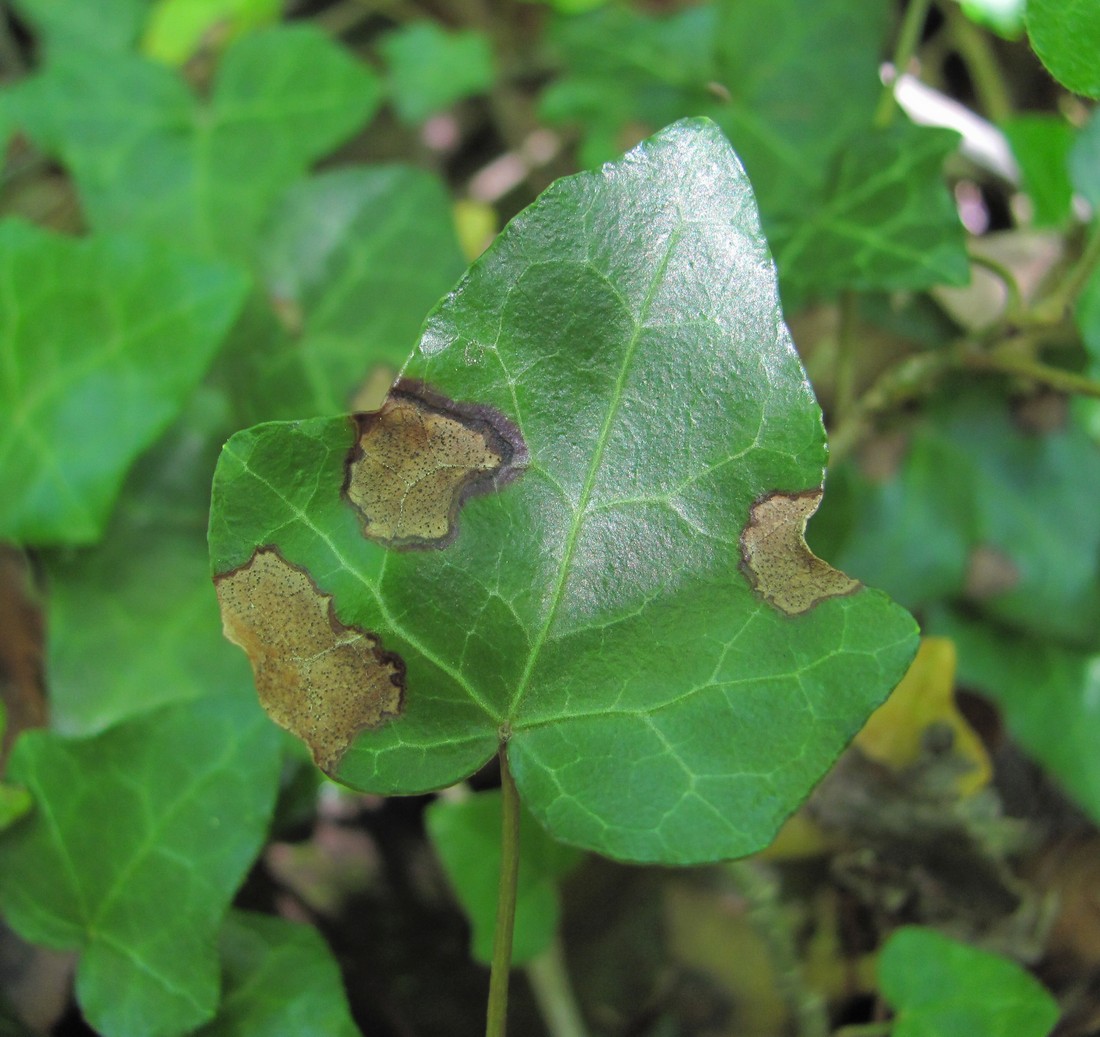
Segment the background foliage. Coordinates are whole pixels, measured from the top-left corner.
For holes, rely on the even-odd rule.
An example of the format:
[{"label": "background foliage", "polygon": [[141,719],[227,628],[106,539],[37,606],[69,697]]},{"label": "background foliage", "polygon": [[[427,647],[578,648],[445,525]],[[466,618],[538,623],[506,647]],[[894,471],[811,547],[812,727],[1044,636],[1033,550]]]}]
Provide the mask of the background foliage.
[{"label": "background foliage", "polygon": [[[0,523],[6,775],[0,790],[0,901],[7,926],[2,1006],[13,1032],[133,1034],[480,1033],[483,983],[450,889],[472,918],[474,955],[485,957],[487,832],[496,832],[493,798],[438,798],[423,819],[427,797],[386,801],[336,792],[258,707],[246,661],[222,638],[205,546],[210,481],[222,442],[253,422],[318,418],[376,406],[417,340],[423,319],[497,230],[559,176],[606,162],[679,117],[709,116],[732,143],[753,185],[787,320],[830,431],[828,492],[808,535],[817,554],[910,608],[929,637],[904,683],[762,859],[687,872],[628,869],[551,843],[528,864],[516,1032],[621,1034],[823,1034],[844,1024],[895,1021],[897,1034],[958,1032],[930,993],[951,991],[968,1033],[1001,1033],[1000,1004],[1017,1032],[1093,1033],[1100,1015],[1095,823],[1100,819],[1100,548],[1095,513],[1100,427],[1100,119],[1094,111],[1100,19],[1094,4],[804,0],[679,3],[273,3],[268,0],[22,0],[0,10],[0,143],[6,146],[0,206]],[[879,76],[889,61],[905,72],[896,109]]]}]

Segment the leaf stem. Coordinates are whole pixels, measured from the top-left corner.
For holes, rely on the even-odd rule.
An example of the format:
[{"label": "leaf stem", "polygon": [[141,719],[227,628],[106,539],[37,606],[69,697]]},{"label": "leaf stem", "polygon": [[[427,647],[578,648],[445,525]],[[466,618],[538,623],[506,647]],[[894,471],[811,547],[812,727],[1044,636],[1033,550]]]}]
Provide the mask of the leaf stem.
[{"label": "leaf stem", "polygon": [[518,793],[509,769],[506,743],[502,743],[498,754],[500,763],[502,798],[501,866],[487,1014],[486,1037],[506,1037],[508,990],[511,964],[519,863],[519,829],[520,807]]},{"label": "leaf stem", "polygon": [[979,101],[989,119],[999,125],[1011,118],[1014,108],[995,54],[987,35],[964,14],[955,0],[948,0],[938,5],[945,18],[952,43],[964,60]]},{"label": "leaf stem", "polygon": [[843,423],[851,409],[855,396],[855,374],[858,346],[856,332],[858,309],[858,296],[853,290],[846,290],[840,296],[834,395],[834,405],[837,424]]},{"label": "leaf stem", "polygon": [[739,891],[748,903],[750,916],[756,930],[766,943],[775,973],[777,988],[795,1022],[795,1032],[802,1037],[828,1037],[829,1025],[824,1004],[820,996],[805,985],[792,930],[779,899],[775,881],[750,859],[728,863],[729,872]]},{"label": "leaf stem", "polygon": [[1051,309],[1059,316],[1069,311],[1073,306],[1093,275],[1100,267],[1100,227],[1091,233],[1084,250],[1077,262],[1068,273]]},{"label": "leaf stem", "polygon": [[895,101],[895,84],[910,63],[915,52],[928,14],[931,0],[910,0],[904,15],[892,61],[893,69],[893,80],[885,85],[873,118],[873,126],[878,129],[887,129],[892,123],[897,109]]},{"label": "leaf stem", "polygon": [[556,936],[548,949],[526,966],[526,973],[537,1002],[542,1018],[551,1037],[587,1037],[585,1026],[570,983],[560,937]]}]

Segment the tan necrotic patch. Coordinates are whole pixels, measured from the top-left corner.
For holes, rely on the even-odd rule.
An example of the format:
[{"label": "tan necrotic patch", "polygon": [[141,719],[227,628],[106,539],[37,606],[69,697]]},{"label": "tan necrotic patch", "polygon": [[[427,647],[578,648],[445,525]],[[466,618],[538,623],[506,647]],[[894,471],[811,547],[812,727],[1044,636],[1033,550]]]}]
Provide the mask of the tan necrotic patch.
[{"label": "tan necrotic patch", "polygon": [[788,615],[800,615],[809,611],[825,599],[854,593],[862,585],[818,558],[809,550],[804,538],[806,523],[820,503],[822,491],[818,489],[790,494],[775,492],[767,494],[755,501],[740,538],[741,566],[755,592],[773,607]]},{"label": "tan necrotic patch", "polygon": [[319,767],[331,773],[359,731],[377,728],[403,712],[406,667],[398,655],[383,650],[377,635],[340,622],[333,611],[332,596],[320,591],[306,572],[286,561],[273,547],[258,548],[248,563],[215,578],[226,637],[245,651],[253,667],[257,689],[263,707],[277,723],[305,741]]},{"label": "tan necrotic patch", "polygon": [[361,517],[364,535],[392,549],[445,547],[457,537],[459,510],[470,496],[493,491],[515,478],[527,462],[527,451],[517,427],[490,407],[454,402],[416,382],[401,381],[392,389],[380,410],[353,416],[358,435],[348,457],[343,492]]}]

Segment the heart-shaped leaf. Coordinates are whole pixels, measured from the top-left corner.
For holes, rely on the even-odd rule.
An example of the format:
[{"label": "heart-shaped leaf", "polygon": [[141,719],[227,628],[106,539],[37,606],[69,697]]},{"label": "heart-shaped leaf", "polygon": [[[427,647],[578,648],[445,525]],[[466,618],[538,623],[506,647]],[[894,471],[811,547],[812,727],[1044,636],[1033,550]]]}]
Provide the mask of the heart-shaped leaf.
[{"label": "heart-shaped leaf", "polygon": [[388,793],[411,793],[451,783],[476,770],[505,742],[515,779],[529,809],[560,840],[628,859],[691,862],[746,854],[764,846],[902,674],[917,647],[915,626],[906,612],[810,555],[801,536],[819,499],[826,448],[821,416],[779,310],[774,272],[749,183],[721,131],[704,119],[673,125],[602,171],[561,180],[512,223],[429,318],[421,341],[382,410],[367,415],[258,426],[231,439],[217,468],[210,538],[226,631],[252,658],[261,695],[273,715],[309,742],[319,763],[348,785]]}]

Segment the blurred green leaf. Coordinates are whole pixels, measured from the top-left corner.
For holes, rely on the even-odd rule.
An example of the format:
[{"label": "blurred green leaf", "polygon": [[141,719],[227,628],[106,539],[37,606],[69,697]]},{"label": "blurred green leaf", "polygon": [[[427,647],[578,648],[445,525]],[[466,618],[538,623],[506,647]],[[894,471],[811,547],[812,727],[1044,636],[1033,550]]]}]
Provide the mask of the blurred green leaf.
[{"label": "blurred green leaf", "polygon": [[789,233],[776,231],[771,240],[778,265],[786,277],[806,291],[833,293],[842,290],[917,290],[938,284],[963,285],[970,279],[964,231],[942,170],[945,158],[957,148],[958,136],[955,132],[902,123],[888,130],[862,133],[842,149],[838,165],[813,213]]},{"label": "blurred green leaf", "polygon": [[359,1032],[351,1018],[339,970],[325,942],[313,928],[274,917],[233,910],[226,915],[219,938],[223,975],[223,998],[215,1019],[196,1033],[195,1037],[299,1037],[314,1034],[329,1037],[359,1037]]},{"label": "blurred green leaf", "polygon": [[1096,209],[1100,209],[1100,109],[1096,109],[1077,134],[1069,155],[1069,173],[1074,189],[1078,192]]},{"label": "blurred green leaf", "polygon": [[0,429],[0,465],[5,489],[0,494],[0,538],[28,544],[89,543],[100,537],[126,472],[138,454],[151,445],[178,414],[212,360],[244,297],[245,278],[231,267],[182,257],[153,244],[115,237],[65,238],[16,222],[0,224],[0,291],[13,302],[0,312],[0,406],[9,417]]},{"label": "blurred green leaf", "polygon": [[975,22],[988,28],[1011,40],[1017,39],[1024,33],[1026,0],[960,0],[960,5],[965,14]]},{"label": "blurred green leaf", "polygon": [[1057,226],[1063,224],[1070,215],[1073,190],[1068,164],[1071,147],[1074,142],[1074,130],[1063,117],[1051,115],[1026,115],[1013,118],[1002,126],[1021,171],[1022,186],[1034,205],[1032,221],[1036,226]]},{"label": "blurred green leaf", "polygon": [[196,54],[211,37],[223,43],[247,32],[278,21],[283,5],[282,0],[153,0],[142,41],[142,49],[148,56],[171,65],[181,65]]},{"label": "blurred green leaf", "polygon": [[0,885],[0,902],[7,922],[25,939],[51,947],[81,950],[75,991],[89,1024],[107,1037],[135,1034],[182,1035],[213,1016],[218,1001],[219,979],[214,939],[233,894],[263,842],[273,805],[280,763],[280,738],[255,703],[239,697],[212,696],[198,701],[169,705],[87,740],[69,741],[43,730],[23,733],[13,753],[9,775],[32,791],[36,808],[0,838],[0,871],[20,879]]},{"label": "blurred green leaf", "polygon": [[121,720],[173,701],[210,695],[253,694],[248,667],[223,636],[214,591],[210,584],[206,532],[210,477],[225,430],[225,406],[212,394],[203,392],[193,401],[164,440],[137,464],[122,493],[118,507],[103,542],[88,550],[50,552],[43,557],[49,589],[48,670],[50,681],[51,725],[61,733],[81,735],[97,732]]},{"label": "blurred green leaf", "polygon": [[486,92],[492,87],[495,75],[492,51],[488,39],[477,31],[448,32],[434,22],[422,20],[386,34],[378,45],[388,68],[389,98],[400,120],[411,125],[419,125],[432,115],[463,99]]},{"label": "blurred green leaf", "polygon": [[1100,370],[1100,271],[1096,271],[1086,284],[1075,305],[1075,317],[1085,348],[1089,355],[1095,370]]},{"label": "blurred green leaf", "polygon": [[236,401],[250,420],[305,417],[366,409],[357,392],[381,365],[380,390],[383,394],[416,340],[425,313],[453,284],[465,266],[458,244],[450,201],[438,178],[410,167],[356,167],[320,174],[295,186],[282,200],[261,247],[263,271],[270,295],[295,330],[280,334],[278,346],[240,351],[232,373]]},{"label": "blurred green leaf", "polygon": [[1056,1001],[1037,980],[1011,960],[944,937],[930,929],[909,926],[893,932],[880,954],[877,970],[883,995],[894,1005],[896,1013],[891,1032],[895,1037],[1046,1037],[1060,1015]]},{"label": "blurred green leaf", "polygon": [[[407,690],[402,715],[358,735],[332,770],[349,786],[381,792],[416,792],[454,783],[494,755],[503,729],[518,788],[538,821],[560,840],[629,859],[688,862],[742,855],[765,845],[904,671],[917,645],[912,619],[877,592],[861,589],[799,551],[801,519],[815,503],[826,453],[821,417],[779,312],[774,275],[748,183],[720,130],[703,120],[670,127],[611,167],[560,181],[515,220],[432,315],[403,375],[461,402],[456,412],[412,394],[393,398],[384,423],[490,422],[525,469],[515,482],[464,504],[455,540],[440,550],[393,550],[363,535],[360,517],[342,494],[357,427],[346,418],[263,425],[238,434],[226,446],[216,474],[210,536],[213,564],[235,625],[281,614],[280,588],[308,581],[319,604],[383,653],[398,653]],[[795,557],[742,556],[750,518],[749,543],[774,523]]]},{"label": "blurred green leaf", "polygon": [[[789,214],[797,223],[815,210],[818,193],[825,185],[838,156],[843,156],[853,138],[868,130],[882,89],[877,70],[891,23],[892,6],[883,0],[854,4],[847,0],[718,0],[717,78],[731,93],[731,103],[715,115],[744,162],[758,194],[767,230]],[[880,164],[888,169],[892,160],[886,157]]]},{"label": "blurred green leaf", "polygon": [[[438,799],[429,806],[426,815],[427,829],[460,904],[471,922],[471,954],[484,964],[491,962],[496,918],[501,857],[502,796],[498,790],[475,794],[461,801]],[[520,857],[512,963],[521,966],[545,951],[554,939],[560,919],[559,882],[580,860],[579,852],[552,840],[526,809],[520,819]]]},{"label": "blurred green leaf", "polygon": [[1100,62],[1096,59],[1100,51],[1100,6],[1093,0],[1028,0],[1026,10],[1026,24],[1032,47],[1051,75],[1070,91],[1094,98],[1100,97]]},{"label": "blurred green leaf", "polygon": [[1100,742],[1100,654],[1033,637],[952,611],[938,610],[930,614],[927,628],[955,640],[958,651],[960,682],[978,690],[999,704],[1012,737],[1067,790],[1094,820],[1100,821],[1100,756],[1094,749]]},{"label": "blurred green leaf", "polygon": [[96,228],[131,231],[213,255],[249,259],[261,226],[279,195],[314,162],[346,139],[374,114],[381,91],[371,71],[315,28],[302,26],[268,29],[241,38],[224,54],[209,101],[197,102],[179,74],[159,64],[120,54],[107,63],[87,52],[65,54],[20,88],[13,104],[26,131],[43,147],[60,156],[75,179],[88,220]]},{"label": "blurred green leaf", "polygon": [[1031,634],[1095,646],[1100,628],[1100,529],[1093,517],[1093,488],[1100,483],[1100,449],[1069,415],[1063,428],[1045,432],[1028,430],[1025,417],[991,393],[954,385],[912,427],[895,475],[868,477],[852,464],[830,474],[829,493],[813,533],[813,543],[852,574],[880,586],[914,610],[945,598],[963,598],[983,614]]},{"label": "blurred green leaf", "polygon": [[584,15],[554,20],[548,41],[566,70],[548,86],[540,102],[540,112],[550,123],[578,125],[582,134],[580,163],[588,168],[611,159],[640,138],[687,114],[713,114],[719,99],[705,87],[713,76],[716,11],[712,4],[689,8],[669,15],[649,15],[625,6],[609,5]]},{"label": "blurred green leaf", "polygon": [[42,37],[49,57],[55,57],[64,51],[71,50],[108,52],[113,56],[129,49],[135,44],[152,0],[98,0],[94,4],[82,0],[14,0],[13,6],[27,21],[34,32]]}]

